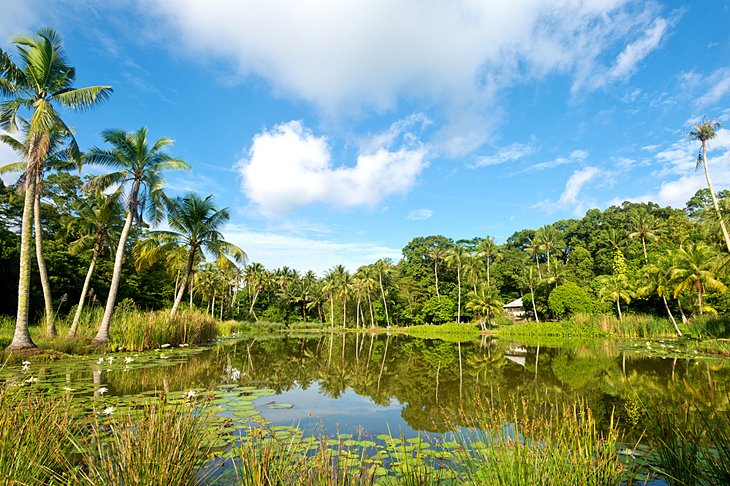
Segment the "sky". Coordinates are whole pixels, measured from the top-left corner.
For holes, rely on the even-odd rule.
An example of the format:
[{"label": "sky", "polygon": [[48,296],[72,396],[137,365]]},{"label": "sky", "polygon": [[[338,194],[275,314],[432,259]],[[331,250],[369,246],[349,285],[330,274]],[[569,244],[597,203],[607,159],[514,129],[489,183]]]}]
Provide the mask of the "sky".
[{"label": "sky", "polygon": [[[710,171],[717,191],[730,186],[730,1],[564,0],[120,0],[113,2],[82,0],[4,0],[0,20],[0,47],[14,56],[13,38],[47,25],[62,33],[66,55],[77,71],[77,86],[111,85],[115,92],[106,103],[88,112],[62,112],[83,150],[102,145],[101,130],[149,128],[149,138],[172,137],[176,142],[167,152],[190,163],[192,171],[165,175],[169,195],[213,194],[218,207],[228,207],[232,216],[224,234],[248,253],[250,261],[322,273],[339,263],[352,270],[381,258],[400,259],[402,249],[414,236],[443,235],[455,240],[491,236],[502,244],[511,234],[631,200],[681,208],[698,189],[706,186],[703,170],[694,170],[698,147],[685,134],[705,117],[723,124],[709,148]],[[0,164],[16,160],[10,150],[0,145]]]}]

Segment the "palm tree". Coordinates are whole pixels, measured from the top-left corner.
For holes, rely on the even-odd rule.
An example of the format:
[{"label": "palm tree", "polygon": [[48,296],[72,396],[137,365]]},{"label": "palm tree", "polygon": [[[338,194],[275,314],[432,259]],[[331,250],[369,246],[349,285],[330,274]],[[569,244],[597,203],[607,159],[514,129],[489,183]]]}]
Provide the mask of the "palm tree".
[{"label": "palm tree", "polygon": [[457,285],[458,291],[457,314],[457,322],[460,322],[461,300],[461,272],[463,264],[467,256],[466,250],[463,246],[456,244],[451,248],[447,257],[447,261],[451,265],[456,266],[457,272]]},{"label": "palm tree", "polygon": [[551,254],[560,244],[560,235],[557,229],[553,226],[548,225],[540,228],[536,231],[535,238],[538,241],[539,245],[545,252],[547,260],[548,273],[550,273],[550,258]]},{"label": "palm tree", "polygon": [[490,278],[490,269],[493,257],[497,254],[498,248],[493,237],[487,236],[478,244],[477,249],[477,255],[481,258],[486,258],[487,284],[487,288],[491,287]]},{"label": "palm tree", "polygon": [[645,267],[644,272],[644,280],[645,284],[637,290],[637,296],[649,295],[653,293],[661,297],[666,311],[679,337],[683,336],[670,309],[666,298],[671,284],[671,279],[672,263],[670,258],[665,256],[656,264]]},{"label": "palm tree", "polygon": [[622,299],[627,305],[631,302],[632,294],[628,280],[625,274],[615,274],[613,275],[603,275],[597,279],[599,286],[599,298],[606,300],[610,300],[615,303],[617,310],[619,320],[622,324],[622,313],[620,303]]},{"label": "palm tree", "polygon": [[532,266],[527,269],[527,275],[525,276],[525,280],[531,295],[531,302],[532,304],[534,317],[536,322],[540,322],[539,319],[538,314],[536,310],[534,289],[537,285],[539,283],[534,274]]},{"label": "palm tree", "polygon": [[465,262],[464,263],[464,274],[468,283],[472,286],[473,292],[477,293],[477,285],[480,279],[480,275],[484,261],[480,259],[476,253],[467,253]]},{"label": "palm tree", "polygon": [[21,229],[20,263],[16,325],[13,340],[7,349],[18,349],[35,347],[28,331],[28,322],[30,279],[30,255],[31,221],[39,168],[46,157],[50,143],[50,131],[55,128],[67,133],[71,133],[56,110],[56,104],[72,109],[88,109],[108,98],[112,91],[111,86],[96,86],[81,88],[72,88],[76,73],[74,68],[68,64],[63,52],[62,37],[52,29],[41,29],[35,35],[17,38],[11,42],[16,44],[21,65],[15,64],[7,53],[0,49],[0,95],[9,99],[0,105],[0,128],[12,133],[18,130],[19,111],[24,108],[30,111],[27,134],[27,151],[28,173],[33,175],[27,179]]},{"label": "palm tree", "polygon": [[264,267],[261,263],[251,263],[245,268],[244,277],[250,298],[250,305],[248,315],[252,315],[257,322],[258,319],[255,313],[254,308],[257,299],[264,286],[266,278],[266,271]]},{"label": "palm tree", "polygon": [[390,327],[388,308],[387,303],[384,282],[384,278],[393,270],[388,259],[380,259],[375,263],[375,267],[378,274],[378,278],[386,319],[386,325]]},{"label": "palm tree", "polygon": [[427,256],[432,259],[434,263],[435,285],[437,297],[440,299],[439,286],[438,272],[438,268],[439,262],[444,261],[447,255],[447,252],[445,248],[441,246],[436,246],[428,252]]},{"label": "palm tree", "polygon": [[707,155],[707,142],[716,136],[716,130],[720,127],[720,123],[714,120],[710,121],[705,119],[702,123],[694,126],[687,134],[690,139],[700,141],[701,145],[696,164],[696,168],[703,166],[710,194],[728,251],[730,252],[730,236],[722,216],[714,190],[710,176]]},{"label": "palm tree", "polygon": [[726,287],[716,276],[715,271],[718,259],[715,251],[712,247],[701,244],[689,244],[680,248],[673,253],[673,263],[674,267],[671,272],[671,278],[675,283],[673,295],[675,299],[683,290],[695,291],[697,295],[699,315],[702,315],[704,310],[703,297],[706,290],[713,290],[724,293]]},{"label": "palm tree", "polygon": [[648,258],[646,244],[646,239],[653,240],[657,238],[657,223],[655,218],[650,214],[642,212],[637,215],[634,215],[631,219],[631,225],[632,231],[628,235],[629,238],[640,238],[642,243],[642,247],[646,265],[648,265]]},{"label": "palm tree", "polygon": [[540,266],[540,261],[542,246],[540,242],[536,237],[528,238],[528,244],[524,247],[530,257],[535,260],[538,274],[538,279],[542,281],[542,276]]},{"label": "palm tree", "polygon": [[103,140],[114,148],[107,150],[93,147],[85,158],[91,164],[107,166],[120,170],[95,177],[88,182],[87,187],[100,192],[110,187],[131,185],[127,197],[127,214],[116,251],[113,273],[103,318],[97,334],[91,343],[94,345],[103,345],[109,342],[109,330],[119,284],[126,243],[133,221],[142,222],[146,216],[154,222],[161,221],[163,205],[167,200],[164,191],[164,180],[162,172],[166,170],[189,170],[188,164],[181,159],[173,158],[161,151],[173,143],[173,139],[162,137],[150,147],[147,137],[147,128],[143,127],[134,132],[127,133],[121,130],[107,130],[101,133]]},{"label": "palm tree", "polygon": [[184,196],[171,201],[168,206],[168,224],[171,229],[167,231],[156,230],[148,233],[149,239],[162,247],[169,246],[175,247],[180,246],[187,248],[187,257],[183,277],[175,298],[170,314],[171,318],[175,316],[184,295],[184,291],[194,275],[194,267],[197,257],[205,252],[217,259],[222,257],[231,259],[240,264],[245,264],[246,254],[242,249],[231,243],[225,241],[220,231],[223,225],[227,223],[230,218],[227,208],[218,210],[213,203],[213,196],[210,195],[203,199],[193,193],[189,193]]},{"label": "palm tree", "polygon": [[484,286],[480,286],[478,291],[469,293],[469,299],[466,304],[467,309],[471,310],[479,319],[480,326],[483,332],[487,330],[486,323],[491,329],[491,318],[499,313],[503,311],[503,302],[501,301],[497,292]]},{"label": "palm tree", "polygon": [[69,135],[57,127],[52,127],[49,131],[48,147],[43,161],[33,170],[28,162],[29,146],[27,134],[29,127],[27,122],[22,122],[26,136],[25,143],[19,141],[9,135],[0,135],[0,139],[20,155],[25,161],[11,163],[0,167],[0,173],[11,172],[22,172],[18,182],[23,186],[27,187],[28,178],[34,178],[35,190],[33,206],[36,260],[38,266],[44,299],[47,334],[53,336],[57,335],[54,320],[51,289],[43,249],[43,235],[41,219],[41,198],[44,173],[52,169],[62,170],[70,169],[79,165],[80,154],[73,140],[68,146],[64,146],[69,139]]},{"label": "palm tree", "polygon": [[112,228],[118,225],[122,208],[117,194],[110,195],[96,194],[82,200],[82,205],[78,210],[79,217],[71,221],[68,226],[69,233],[77,235],[77,239],[69,245],[72,255],[91,248],[91,259],[73,321],[68,333],[68,338],[73,338],[76,334],[98,256],[104,247],[111,244]]}]

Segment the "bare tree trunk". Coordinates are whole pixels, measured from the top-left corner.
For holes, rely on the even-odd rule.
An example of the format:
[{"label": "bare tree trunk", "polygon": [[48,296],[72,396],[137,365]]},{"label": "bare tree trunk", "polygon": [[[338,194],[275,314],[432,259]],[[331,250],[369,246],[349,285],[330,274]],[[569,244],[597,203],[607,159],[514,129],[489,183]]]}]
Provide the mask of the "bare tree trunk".
[{"label": "bare tree trunk", "polygon": [[[718,219],[728,251],[730,252],[730,237],[721,213],[710,177],[706,153],[706,141],[702,139],[702,154],[704,171],[714,208],[717,214]],[[700,313],[702,312],[700,305]]]},{"label": "bare tree trunk", "polygon": [[435,282],[436,288],[437,298],[440,299],[439,289],[439,285],[437,267],[437,259],[434,259]]},{"label": "bare tree trunk", "polygon": [[104,345],[108,343],[109,339],[109,330],[120,280],[126,242],[131,228],[135,210],[135,206],[134,201],[136,201],[139,188],[139,183],[135,183],[131,195],[131,200],[124,226],[122,230],[116,252],[115,259],[114,268],[104,314],[98,333],[92,341],[91,345]]},{"label": "bare tree trunk", "polygon": [[536,309],[535,303],[534,292],[532,285],[530,288],[531,296],[531,300],[534,314],[536,322],[540,323]]},{"label": "bare tree trunk", "polygon": [[390,326],[389,317],[386,297],[384,292],[384,288],[382,280],[382,274],[379,270],[378,274],[379,278],[379,282],[382,296],[386,318],[386,323],[389,328]]},{"label": "bare tree trunk", "polygon": [[195,248],[192,248],[188,258],[188,260],[185,271],[185,274],[183,278],[178,291],[170,314],[170,318],[173,318],[176,314],[179,306],[182,300],[186,286],[192,279],[192,269],[196,252]]},{"label": "bare tree trunk", "polygon": [[679,337],[682,337],[682,334],[676,322],[676,321],[671,312],[666,299],[664,295],[662,295],[663,302],[666,310],[673,325]]},{"label": "bare tree trunk", "polygon": [[56,328],[54,322],[54,315],[50,285],[43,251],[41,218],[40,211],[40,199],[41,195],[40,176],[36,173],[36,182],[34,194],[34,216],[36,257],[43,293],[47,334],[52,337],[57,335]]},{"label": "bare tree trunk", "polygon": [[33,204],[35,189],[35,177],[28,177],[23,210],[21,229],[20,259],[19,268],[18,301],[16,324],[13,339],[7,350],[14,350],[37,347],[31,339],[28,327],[30,281],[30,250],[32,230]]},{"label": "bare tree trunk", "polygon": [[87,293],[89,288],[95,265],[99,252],[100,242],[100,238],[97,237],[94,248],[92,252],[92,257],[83,286],[81,294],[71,327],[67,336],[69,338],[74,338],[77,332],[78,327],[84,306]]}]

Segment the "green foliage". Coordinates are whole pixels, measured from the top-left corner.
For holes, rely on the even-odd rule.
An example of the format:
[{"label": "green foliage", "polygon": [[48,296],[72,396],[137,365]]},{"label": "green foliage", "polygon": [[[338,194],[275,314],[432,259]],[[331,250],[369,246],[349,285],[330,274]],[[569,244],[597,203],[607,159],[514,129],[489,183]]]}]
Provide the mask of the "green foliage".
[{"label": "green foliage", "polygon": [[447,324],[435,325],[421,325],[411,326],[404,328],[399,328],[399,331],[412,336],[425,339],[440,339],[446,341],[457,342],[464,342],[473,341],[480,338],[480,333],[474,325],[457,323],[452,322]]},{"label": "green foliage", "polygon": [[435,324],[441,324],[454,321],[456,307],[456,303],[451,299],[447,297],[433,297],[428,300],[425,303],[422,310],[422,318],[424,322]]},{"label": "green foliage", "polygon": [[591,313],[594,307],[592,297],[583,289],[573,282],[568,282],[554,289],[550,294],[548,299],[550,312],[558,319],[562,319],[577,313]]}]

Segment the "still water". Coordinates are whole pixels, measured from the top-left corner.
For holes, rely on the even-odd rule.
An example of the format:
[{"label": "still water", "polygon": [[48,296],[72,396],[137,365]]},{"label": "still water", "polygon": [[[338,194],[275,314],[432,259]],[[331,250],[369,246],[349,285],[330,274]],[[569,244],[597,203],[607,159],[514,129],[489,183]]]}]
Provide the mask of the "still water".
[{"label": "still water", "polygon": [[730,365],[727,359],[677,355],[670,341],[619,345],[602,341],[566,341],[537,346],[489,338],[474,342],[458,343],[398,336],[350,334],[294,335],[272,334],[236,339],[208,348],[166,348],[146,353],[116,353],[104,358],[70,360],[49,364],[32,363],[3,368],[0,375],[7,385],[33,386],[51,395],[68,397],[81,414],[123,409],[144,398],[164,394],[170,399],[207,401],[221,414],[243,423],[262,416],[277,425],[297,425],[309,432],[412,435],[427,433],[440,433],[466,426],[488,408],[519,399],[535,405],[583,400],[605,426],[613,414],[624,426],[627,441],[642,434],[642,423],[650,407],[661,407],[662,411],[679,413],[692,403],[724,411],[728,408]]}]

